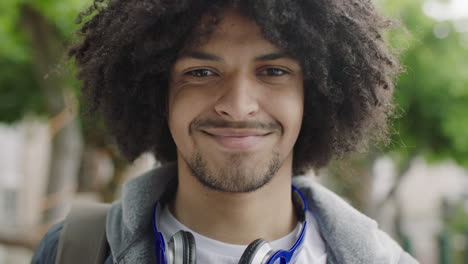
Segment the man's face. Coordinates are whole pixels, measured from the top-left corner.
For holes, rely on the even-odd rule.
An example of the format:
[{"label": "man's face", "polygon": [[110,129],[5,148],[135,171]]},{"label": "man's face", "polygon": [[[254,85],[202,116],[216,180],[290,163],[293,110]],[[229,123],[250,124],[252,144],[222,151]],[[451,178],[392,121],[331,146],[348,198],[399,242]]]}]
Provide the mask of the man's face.
[{"label": "man's face", "polygon": [[178,162],[185,162],[191,173],[206,187],[225,192],[247,192],[255,190],[266,184],[282,166],[292,166],[292,150],[300,130],[303,114],[303,76],[300,64],[274,45],[262,38],[259,27],[253,21],[241,16],[234,10],[229,10],[222,15],[222,20],[208,40],[183,52],[174,65],[171,71],[168,106],[168,119],[170,131],[177,146]]}]

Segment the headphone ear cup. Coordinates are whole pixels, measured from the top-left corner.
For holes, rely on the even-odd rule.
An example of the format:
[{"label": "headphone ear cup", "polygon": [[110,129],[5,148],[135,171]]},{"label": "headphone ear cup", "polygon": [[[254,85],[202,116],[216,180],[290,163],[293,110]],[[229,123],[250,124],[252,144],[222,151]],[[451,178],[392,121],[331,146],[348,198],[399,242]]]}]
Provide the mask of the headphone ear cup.
[{"label": "headphone ear cup", "polygon": [[184,233],[185,246],[184,249],[184,260],[185,258],[184,264],[186,263],[189,264],[196,264],[196,243],[193,234],[187,231],[183,231]]},{"label": "headphone ear cup", "polygon": [[194,235],[189,232],[181,230],[176,233],[171,237],[170,244],[173,249],[173,260],[174,258],[173,264],[196,264],[196,247]]},{"label": "headphone ear cup", "polygon": [[240,259],[239,264],[261,264],[264,258],[272,252],[271,248],[268,243],[268,242],[262,239],[258,239],[250,243],[242,255]]}]

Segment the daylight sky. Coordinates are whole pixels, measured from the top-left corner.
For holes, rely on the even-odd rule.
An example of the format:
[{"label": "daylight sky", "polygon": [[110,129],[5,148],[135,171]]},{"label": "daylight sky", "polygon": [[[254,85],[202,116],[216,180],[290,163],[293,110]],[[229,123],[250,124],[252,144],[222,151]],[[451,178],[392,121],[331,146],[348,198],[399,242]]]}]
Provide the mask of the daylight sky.
[{"label": "daylight sky", "polygon": [[428,0],[423,7],[425,14],[436,19],[441,21],[446,20],[461,20],[468,19],[468,0],[453,0],[445,2],[441,1],[433,0]]}]

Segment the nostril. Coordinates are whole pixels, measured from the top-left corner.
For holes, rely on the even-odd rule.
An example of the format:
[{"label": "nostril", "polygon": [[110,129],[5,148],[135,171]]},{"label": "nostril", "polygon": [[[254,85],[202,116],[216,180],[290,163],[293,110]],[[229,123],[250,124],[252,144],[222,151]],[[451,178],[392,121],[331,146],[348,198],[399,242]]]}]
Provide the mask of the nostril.
[{"label": "nostril", "polygon": [[256,101],[237,101],[219,100],[214,107],[214,111],[220,116],[234,120],[243,120],[247,118],[251,117],[257,113],[259,109],[259,106]]}]

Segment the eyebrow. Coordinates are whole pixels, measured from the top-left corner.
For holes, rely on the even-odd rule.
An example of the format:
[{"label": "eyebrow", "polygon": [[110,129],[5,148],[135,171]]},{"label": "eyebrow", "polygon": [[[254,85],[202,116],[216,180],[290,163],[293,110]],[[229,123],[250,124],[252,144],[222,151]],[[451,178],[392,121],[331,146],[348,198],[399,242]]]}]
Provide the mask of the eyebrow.
[{"label": "eyebrow", "polygon": [[[206,60],[213,61],[222,62],[225,60],[224,59],[214,54],[209,53],[200,51],[191,51],[182,55],[180,58],[190,58],[202,60]],[[284,52],[274,52],[262,55],[261,55],[254,58],[255,61],[267,61],[280,59],[285,58],[290,59],[294,59],[293,57],[288,54]]]},{"label": "eyebrow", "polygon": [[265,61],[281,59],[285,58],[290,59],[294,59],[290,55],[284,52],[274,52],[272,53],[271,53],[263,55],[256,57],[255,56],[255,61]]}]

